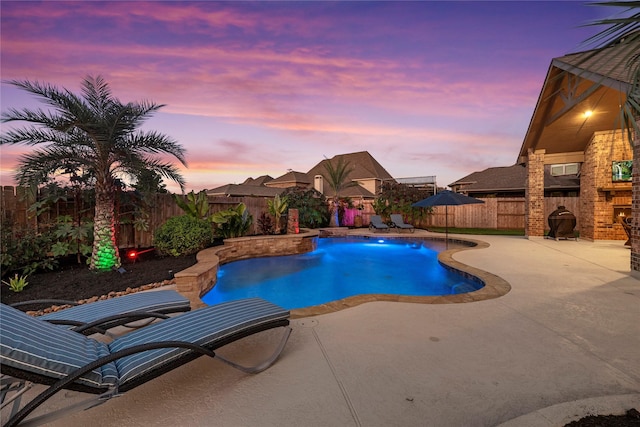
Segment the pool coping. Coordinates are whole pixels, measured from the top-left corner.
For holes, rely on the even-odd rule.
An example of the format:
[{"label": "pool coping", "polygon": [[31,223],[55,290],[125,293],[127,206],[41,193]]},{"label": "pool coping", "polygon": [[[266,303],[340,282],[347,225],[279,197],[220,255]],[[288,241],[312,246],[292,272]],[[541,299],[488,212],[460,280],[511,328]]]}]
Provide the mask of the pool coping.
[{"label": "pool coping", "polygon": [[[452,304],[476,302],[497,298],[507,294],[511,290],[511,286],[507,281],[496,275],[458,261],[453,258],[455,254],[462,251],[489,248],[489,243],[480,240],[470,239],[448,238],[449,242],[465,244],[465,247],[449,249],[438,254],[438,260],[444,267],[457,272],[468,278],[481,281],[485,286],[475,291],[461,294],[438,296],[415,296],[384,294],[370,294],[354,296],[314,306],[290,310],[291,319],[310,317],[334,312],[357,306],[365,303],[381,301],[426,304]],[[398,233],[380,235],[382,234],[360,233],[348,233],[348,237],[378,237],[398,239],[425,240],[435,240],[446,241],[444,237],[417,235],[413,234],[409,236]]]}]

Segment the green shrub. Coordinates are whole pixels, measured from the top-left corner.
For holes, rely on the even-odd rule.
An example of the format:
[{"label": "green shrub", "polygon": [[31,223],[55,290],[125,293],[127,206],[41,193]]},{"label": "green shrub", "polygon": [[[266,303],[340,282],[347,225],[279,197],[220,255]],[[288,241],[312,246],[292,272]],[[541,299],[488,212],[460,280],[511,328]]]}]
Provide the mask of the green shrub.
[{"label": "green shrub", "polygon": [[309,228],[316,228],[328,225],[330,220],[330,214],[326,197],[313,188],[308,190],[296,187],[284,191],[282,195],[287,198],[289,209],[298,209],[299,221],[300,227]]},{"label": "green shrub", "polygon": [[209,221],[202,219],[198,219],[187,215],[183,215],[170,218],[154,232],[154,244],[159,253],[175,256],[189,255],[195,253],[211,244],[213,239],[212,227]]},{"label": "green shrub", "polygon": [[215,232],[218,237],[227,238],[241,237],[246,235],[253,221],[252,215],[250,215],[244,203],[241,203],[234,207],[214,213],[211,217],[212,222],[215,224]]},{"label": "green shrub", "polygon": [[36,232],[26,229],[17,229],[13,230],[11,225],[3,224],[1,238],[0,264],[3,278],[12,273],[19,272],[27,276],[39,270],[47,269],[52,270],[57,266],[57,262],[50,252],[52,246],[56,239],[53,232],[34,233]]}]

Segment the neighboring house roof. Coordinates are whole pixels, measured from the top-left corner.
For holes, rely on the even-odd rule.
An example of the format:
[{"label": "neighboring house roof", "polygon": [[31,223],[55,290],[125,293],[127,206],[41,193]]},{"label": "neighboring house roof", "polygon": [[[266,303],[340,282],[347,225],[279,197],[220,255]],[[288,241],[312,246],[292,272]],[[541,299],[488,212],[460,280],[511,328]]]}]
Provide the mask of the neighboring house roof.
[{"label": "neighboring house roof", "polygon": [[[522,192],[525,190],[527,175],[526,167],[519,165],[515,165],[507,167],[496,167],[488,168],[482,171],[475,172],[448,185],[451,187],[459,187],[459,192],[470,193],[509,192]],[[545,170],[545,190],[574,189],[580,189],[580,178],[574,175],[560,176],[554,176]]]},{"label": "neighboring house roof", "polygon": [[269,197],[275,197],[275,195],[282,193],[283,189],[281,188],[271,188],[263,185],[243,184],[229,184],[205,191],[208,196],[215,196],[238,197],[246,196]]},{"label": "neighboring house roof", "polygon": [[[374,194],[359,184],[358,186],[349,187],[341,191],[340,196],[347,197],[354,199],[365,198],[375,198],[375,194]],[[332,195],[327,193],[325,188],[325,195],[330,196]]]},{"label": "neighboring house roof", "polygon": [[267,186],[273,185],[292,184],[289,186],[293,186],[300,185],[305,186],[311,183],[311,181],[308,176],[308,175],[302,172],[293,171],[289,171],[289,172],[279,177],[272,180],[264,184]]},{"label": "neighboring house roof", "polygon": [[[518,163],[526,162],[528,151],[545,149],[545,156],[557,154],[558,162],[562,162],[568,153],[582,153],[595,132],[611,130],[619,121],[620,105],[626,101],[626,94],[631,86],[632,79],[631,70],[627,65],[631,54],[640,52],[640,37],[629,37],[600,50],[592,50],[566,55],[552,60],[529,126],[519,153]],[[593,112],[588,117],[583,114],[587,111]],[[574,161],[580,161],[574,154]]]},{"label": "neighboring house roof", "polygon": [[316,175],[321,175],[327,180],[328,175],[326,165],[329,161],[334,167],[341,159],[348,164],[350,171],[348,178],[354,181],[359,180],[373,179],[386,180],[393,180],[393,178],[378,161],[373,158],[367,151],[337,155],[330,159],[324,159],[307,172],[308,176],[312,181]]},{"label": "neighboring house roof", "polygon": [[265,185],[269,182],[274,180],[271,176],[267,175],[263,175],[259,177],[255,179],[254,179],[250,177],[245,180],[242,185],[251,185],[256,186]]},{"label": "neighboring house roof", "polygon": [[[330,161],[335,165],[341,158],[348,163],[351,171],[347,178],[353,181],[378,180],[385,181],[394,179],[367,151],[338,155],[334,156],[331,160],[325,159],[312,168],[308,173],[290,171],[283,175],[274,179],[267,175],[256,178],[247,178],[243,184],[230,184],[206,191],[209,196],[253,196],[272,197],[283,192],[286,187],[302,186],[307,187],[312,185],[316,175],[322,175],[326,181],[328,175],[325,165]],[[374,198],[375,194],[360,185],[348,188],[341,192],[341,196],[356,198]],[[325,186],[325,192],[329,189]]]}]

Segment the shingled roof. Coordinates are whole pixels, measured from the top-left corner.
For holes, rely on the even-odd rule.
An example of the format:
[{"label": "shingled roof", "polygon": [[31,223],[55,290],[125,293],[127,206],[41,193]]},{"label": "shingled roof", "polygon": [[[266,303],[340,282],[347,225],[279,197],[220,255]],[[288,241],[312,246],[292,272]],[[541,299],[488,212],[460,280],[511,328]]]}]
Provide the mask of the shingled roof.
[{"label": "shingled roof", "polygon": [[337,155],[330,159],[324,159],[312,168],[307,174],[312,179],[317,175],[321,175],[326,179],[328,175],[326,165],[330,161],[332,165],[336,165],[342,158],[343,162],[349,163],[350,172],[347,177],[352,180],[374,179],[390,180],[394,178],[366,151]]},{"label": "shingled roof", "polygon": [[[323,160],[306,173],[294,171],[290,171],[283,175],[274,179],[267,174],[254,179],[249,177],[241,184],[230,184],[207,190],[207,194],[213,196],[247,196],[272,197],[283,192],[285,188],[299,186],[306,187],[311,185],[314,181],[315,176],[322,175],[326,181],[328,174],[325,166],[328,161],[335,165],[341,159],[349,164],[350,172],[347,178],[353,181],[378,180],[382,181],[393,180],[392,176],[366,151],[337,155],[330,159]],[[353,198],[374,198],[375,194],[361,186],[354,186],[343,190],[340,195]]]},{"label": "shingled roof", "polygon": [[294,171],[289,171],[289,172],[264,184],[268,186],[273,185],[278,185],[282,187],[282,184],[292,184],[289,186],[294,186],[299,185],[306,186],[312,182],[306,173]]},{"label": "shingled roof", "polygon": [[271,198],[278,194],[282,193],[285,190],[281,188],[271,188],[263,185],[243,184],[229,184],[205,191],[208,196],[215,196],[238,197],[248,196],[267,197]]},{"label": "shingled roof", "polygon": [[[527,174],[526,167],[522,165],[515,165],[507,167],[494,167],[470,174],[450,184],[452,188],[459,187],[459,192],[468,194],[491,193],[501,192],[505,193],[509,192],[518,193],[524,192],[526,183]],[[580,182],[578,177],[574,175],[560,176],[554,176],[545,170],[545,190],[549,191],[556,190],[576,190],[580,188]]]},{"label": "shingled roof", "polygon": [[561,69],[610,87],[626,90],[626,88],[621,88],[620,83],[632,84],[633,80],[633,68],[629,66],[629,61],[633,55],[637,55],[640,49],[640,38],[637,34],[623,38],[603,49],[595,50],[589,50],[570,54],[553,59],[552,65]]},{"label": "shingled roof", "polygon": [[246,179],[243,183],[243,185],[249,185],[258,186],[267,184],[269,182],[274,180],[275,179],[268,175],[262,175],[255,179],[250,177]]}]

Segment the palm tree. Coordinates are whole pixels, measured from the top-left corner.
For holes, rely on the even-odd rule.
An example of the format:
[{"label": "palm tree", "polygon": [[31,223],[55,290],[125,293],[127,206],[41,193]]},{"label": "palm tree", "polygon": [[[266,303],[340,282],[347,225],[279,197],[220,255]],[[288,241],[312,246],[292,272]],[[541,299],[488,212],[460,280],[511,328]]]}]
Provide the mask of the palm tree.
[{"label": "palm tree", "polygon": [[24,121],[30,123],[28,127],[12,130],[0,137],[0,145],[8,144],[47,145],[20,157],[16,175],[19,185],[36,185],[44,182],[51,177],[62,173],[81,174],[91,177],[95,189],[94,238],[90,268],[96,270],[119,268],[121,263],[117,246],[114,221],[115,189],[121,176],[135,177],[144,169],[153,171],[184,186],[184,180],[174,164],[154,158],[155,154],[171,154],[186,166],[184,149],[173,139],[153,131],[142,132],[138,129],[147,118],[164,106],[146,101],[139,103],[123,103],[112,95],[109,85],[102,77],[88,77],[82,83],[82,96],[46,83],[13,80],[8,83],[35,95],[50,107],[46,110],[12,109],[2,115],[2,122]]},{"label": "palm tree", "polygon": [[333,212],[331,222],[333,226],[339,226],[339,217],[338,213],[339,209],[340,194],[344,189],[360,185],[357,182],[351,181],[348,177],[352,170],[348,161],[345,161],[344,158],[340,157],[335,167],[335,169],[330,160],[327,159],[325,165],[328,175],[328,183],[333,192],[332,203],[333,201]]}]

